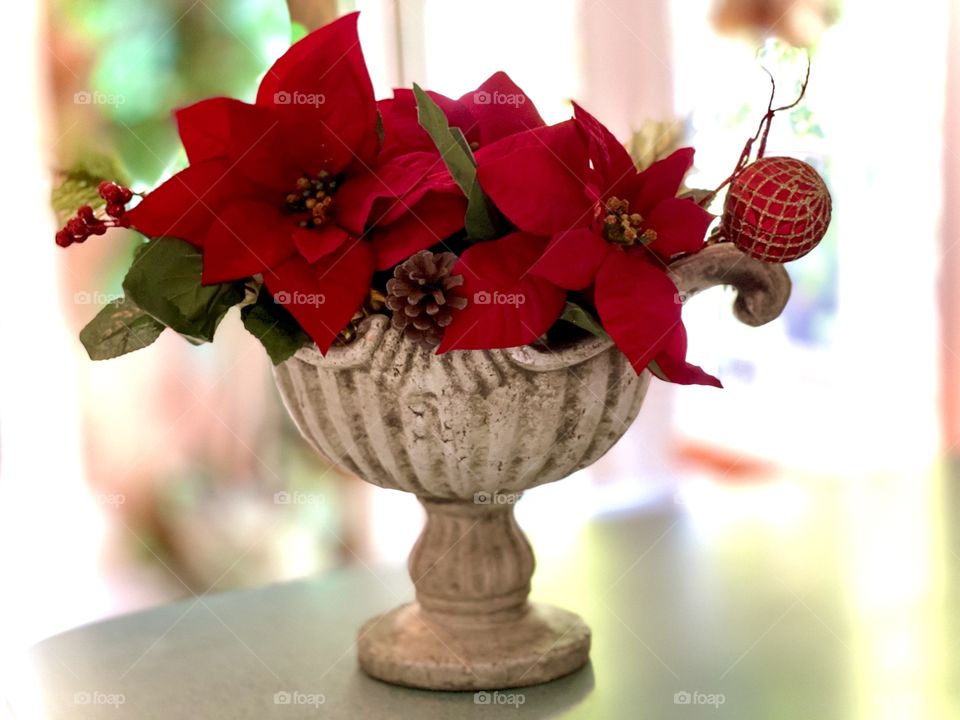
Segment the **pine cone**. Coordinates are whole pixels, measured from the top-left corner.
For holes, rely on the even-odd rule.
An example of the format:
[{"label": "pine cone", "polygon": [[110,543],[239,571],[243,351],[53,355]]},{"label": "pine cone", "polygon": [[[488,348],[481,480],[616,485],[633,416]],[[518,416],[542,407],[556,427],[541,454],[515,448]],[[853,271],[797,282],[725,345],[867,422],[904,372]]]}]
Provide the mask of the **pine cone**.
[{"label": "pine cone", "polygon": [[452,276],[450,273],[457,261],[457,256],[449,252],[437,253],[422,249],[394,269],[394,277],[387,282],[386,306],[392,311],[392,325],[403,332],[409,338],[430,349],[436,347],[441,341],[444,329],[452,320],[452,309],[462,309],[468,304],[465,297],[450,294],[451,290],[464,282],[461,275]]}]

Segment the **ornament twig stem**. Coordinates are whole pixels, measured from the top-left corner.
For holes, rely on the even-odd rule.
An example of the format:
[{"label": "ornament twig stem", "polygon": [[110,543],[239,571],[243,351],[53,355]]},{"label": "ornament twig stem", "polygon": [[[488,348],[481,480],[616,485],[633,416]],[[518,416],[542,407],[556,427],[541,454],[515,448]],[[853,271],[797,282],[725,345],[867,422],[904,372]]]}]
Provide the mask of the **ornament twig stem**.
[{"label": "ornament twig stem", "polygon": [[807,51],[807,66],[805,75],[797,98],[791,103],[774,108],[773,104],[776,93],[776,82],[772,73],[766,67],[762,68],[770,78],[771,88],[767,110],[760,121],[757,130],[753,136],[747,140],[733,172],[719,185],[711,192],[700,200],[699,204],[703,207],[708,207],[720,191],[733,181],[736,176],[750,163],[754,144],[759,140],[760,144],[757,153],[756,159],[764,158],[768,138],[774,117],[777,113],[795,108],[804,99],[808,86],[811,73],[811,59]]},{"label": "ornament twig stem", "polygon": [[759,149],[758,150],[757,159],[764,157],[766,148],[767,141],[773,119],[776,113],[792,109],[799,105],[805,96],[809,83],[811,71],[811,59],[807,51],[807,66],[805,76],[801,86],[800,91],[796,99],[791,103],[776,108],[772,108],[775,92],[775,82],[771,73],[771,82],[773,87],[768,105],[768,111],[764,118],[765,125]]}]

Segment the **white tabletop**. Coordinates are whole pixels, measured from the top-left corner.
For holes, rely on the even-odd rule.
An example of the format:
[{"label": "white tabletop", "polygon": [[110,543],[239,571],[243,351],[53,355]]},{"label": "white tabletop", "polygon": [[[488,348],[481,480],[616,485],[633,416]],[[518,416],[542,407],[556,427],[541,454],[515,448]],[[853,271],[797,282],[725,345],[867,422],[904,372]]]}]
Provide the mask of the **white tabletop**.
[{"label": "white tabletop", "polygon": [[[404,568],[339,570],[311,580],[198,598],[73,630],[40,643],[31,653],[25,682],[10,700],[17,718],[69,719],[284,718],[418,718],[509,718],[670,719],[804,720],[959,717],[954,646],[943,645],[956,625],[956,603],[942,603],[943,573],[953,573],[957,555],[947,551],[950,535],[937,535],[923,548],[894,526],[893,537],[863,529],[869,523],[839,490],[815,501],[788,524],[738,521],[727,528],[701,525],[688,508],[672,505],[590,524],[562,556],[543,559],[534,580],[534,598],[579,611],[595,632],[591,664],[580,672],[546,685],[505,692],[481,704],[472,693],[425,692],[390,686],[366,677],[356,667],[354,637],[363,620],[413,596]],[[883,566],[890,567],[888,582],[868,574]],[[917,562],[932,574],[917,586]],[[930,519],[907,517],[903,521],[922,529]],[[954,560],[930,565],[933,553]],[[876,557],[862,538],[874,538]],[[877,519],[894,517],[873,507]]]}]

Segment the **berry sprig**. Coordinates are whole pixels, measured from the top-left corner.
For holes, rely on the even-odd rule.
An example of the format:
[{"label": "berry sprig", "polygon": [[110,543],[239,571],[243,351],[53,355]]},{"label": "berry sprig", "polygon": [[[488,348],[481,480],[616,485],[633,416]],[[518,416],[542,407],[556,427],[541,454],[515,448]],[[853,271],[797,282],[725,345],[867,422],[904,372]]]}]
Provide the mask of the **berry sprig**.
[{"label": "berry sprig", "polygon": [[80,206],[76,214],[55,235],[57,245],[64,248],[76,243],[82,243],[92,235],[103,235],[110,227],[129,227],[129,220],[125,217],[127,203],[131,200],[135,193],[128,188],[104,179],[98,186],[98,193],[105,203],[105,217],[97,217],[92,207],[88,205]]}]

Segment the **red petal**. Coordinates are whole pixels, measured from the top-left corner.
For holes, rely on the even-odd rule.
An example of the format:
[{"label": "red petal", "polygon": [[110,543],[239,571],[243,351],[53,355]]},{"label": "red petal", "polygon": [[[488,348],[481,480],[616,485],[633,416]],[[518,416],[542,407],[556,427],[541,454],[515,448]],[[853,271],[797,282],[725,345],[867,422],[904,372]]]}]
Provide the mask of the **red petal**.
[{"label": "red petal", "polygon": [[408,152],[420,151],[425,152],[435,152],[435,146],[431,139],[418,123],[415,105],[411,104],[407,99],[412,99],[412,91],[402,102],[398,97],[400,90],[394,90],[394,98],[379,101],[377,105],[383,128],[384,141],[378,157],[382,159],[389,159]]},{"label": "red petal", "polygon": [[635,164],[624,146],[614,137],[612,133],[593,116],[574,102],[575,120],[588,138],[591,159],[597,171],[597,189],[601,197],[616,196],[626,200],[631,194],[629,189],[638,176]]},{"label": "red petal", "polygon": [[228,153],[231,163],[231,169],[243,176],[247,181],[286,192],[292,187],[302,171],[300,162],[287,162],[286,138],[281,116],[269,108],[237,103],[229,107],[230,131]]},{"label": "red petal", "polygon": [[287,192],[302,173],[315,174],[322,170],[336,174],[355,159],[353,150],[331,134],[323,117],[314,113],[312,108],[303,106],[269,107],[251,105],[238,101],[217,99],[209,104],[201,103],[186,109],[178,117],[185,146],[190,153],[225,155],[231,162],[231,166],[250,182]]},{"label": "red petal", "polygon": [[455,349],[487,349],[518,346],[530,343],[547,331],[562,313],[567,293],[551,283],[529,274],[529,268],[545,248],[547,241],[524,233],[514,233],[494,241],[477,243],[466,250],[452,272],[465,277],[461,294],[468,299],[467,307],[454,313],[453,321],[446,329],[437,353]]},{"label": "red petal", "polygon": [[597,310],[604,327],[638,373],[645,369],[660,353],[670,338],[675,327],[680,324],[681,305],[676,288],[667,274],[642,256],[623,253],[611,253],[600,269],[597,277],[595,296]]},{"label": "red petal", "polygon": [[466,209],[466,199],[459,190],[455,193],[444,193],[430,192],[401,218],[385,226],[375,228],[368,237],[375,247],[378,270],[385,270],[406,259],[418,251],[432,246],[463,229]]},{"label": "red petal", "polygon": [[[428,133],[420,126],[415,97],[411,89],[394,89],[394,98],[378,102],[384,128],[384,142],[379,158],[387,158],[413,151],[425,151],[437,154],[436,147]],[[477,141],[479,137],[476,127],[476,121],[473,116],[462,103],[435,92],[426,91],[428,96],[433,99],[445,114],[451,126],[460,128],[469,142]]]},{"label": "red petal", "polygon": [[721,382],[715,377],[707,373],[697,366],[687,363],[685,359],[687,348],[687,335],[684,327],[681,322],[673,330],[663,350],[656,358],[656,362],[668,381],[675,384],[690,385],[696,384],[712,386],[722,388]]},{"label": "red petal", "polygon": [[657,204],[646,219],[645,227],[656,232],[657,236],[647,247],[666,261],[677,255],[697,252],[703,248],[706,232],[713,219],[712,215],[689,199],[670,198]]},{"label": "red petal", "polygon": [[357,159],[356,148],[334,134],[325,105],[313,106],[306,104],[270,107],[234,102],[221,108],[229,124],[227,154],[238,170],[252,182],[285,191],[292,187],[297,178],[304,173],[313,175],[325,170],[335,175]]},{"label": "red petal", "polygon": [[336,251],[311,264],[296,254],[264,278],[267,287],[277,301],[283,304],[324,353],[367,297],[373,273],[373,254],[369,243],[358,240],[344,244]]},{"label": "red petal", "polygon": [[572,119],[556,124],[514,134],[488,145],[479,148],[474,154],[479,166],[524,148],[533,147],[548,147],[559,157],[571,159],[576,167],[588,168],[587,146],[582,133]]},{"label": "red petal", "polygon": [[376,108],[372,86],[362,53],[357,32],[357,13],[351,13],[311,33],[291,47],[267,72],[261,83],[257,96],[257,105],[299,109],[316,118],[315,125],[325,129],[332,139],[338,139],[366,162],[371,160],[377,149],[376,126]]},{"label": "red petal", "polygon": [[245,277],[266,271],[288,259],[296,251],[292,236],[297,226],[291,217],[283,215],[277,207],[269,204],[247,200],[231,203],[210,227],[205,239],[203,255],[203,284],[211,284]]},{"label": "red petal", "polygon": [[593,205],[585,190],[585,179],[588,174],[586,147],[572,123],[569,127],[578,139],[558,135],[560,142],[547,143],[536,130],[507,138],[506,143],[524,145],[499,157],[492,149],[496,146],[488,146],[490,152],[478,157],[478,177],[485,192],[510,221],[521,230],[548,237],[560,232],[588,225],[592,221]]},{"label": "red petal", "polygon": [[223,160],[210,160],[189,167],[178,173],[152,191],[134,208],[126,214],[135,229],[150,237],[170,236],[185,240],[201,248],[207,230],[216,217],[217,211],[234,198],[238,189],[228,174],[229,165]]},{"label": "red petal", "polygon": [[348,232],[336,226],[328,224],[319,228],[313,229],[307,229],[299,228],[293,232],[293,240],[299,253],[309,262],[314,262],[334,251],[341,246],[348,237]]},{"label": "red petal", "polygon": [[604,260],[613,249],[601,236],[589,228],[581,228],[557,234],[539,259],[535,262],[530,271],[534,275],[546,279],[558,286],[570,290],[581,290],[593,284],[597,273]]},{"label": "red petal", "polygon": [[310,175],[316,175],[323,170],[335,176],[351,165],[361,169],[367,168],[373,162],[376,146],[372,151],[364,145],[362,139],[345,134],[321,107],[315,109],[296,107],[292,108],[276,108],[275,111],[281,119],[280,132],[284,140],[283,155],[287,162],[296,165],[301,172]]},{"label": "red petal", "polygon": [[545,123],[531,100],[509,77],[506,73],[498,72],[489,78],[474,91],[464,95],[458,100],[472,115],[478,126],[479,144],[486,145],[516,133],[544,126]]},{"label": "red petal", "polygon": [[[384,216],[397,206],[392,215],[396,216],[406,211],[406,207],[397,200],[406,197],[418,184],[423,183],[435,172],[446,171],[438,152],[416,152],[395,157],[376,166],[373,170],[356,174],[347,179],[338,191],[335,203],[337,222],[357,235],[362,235],[368,222],[375,223],[392,219]],[[419,198],[407,199],[407,207]],[[373,209],[378,204],[377,211]]]},{"label": "red petal", "polygon": [[229,98],[218,97],[204,100],[177,110],[175,114],[180,137],[190,163],[194,164],[210,159],[225,156],[229,150],[230,118],[232,113],[242,102]]},{"label": "red petal", "polygon": [[[380,199],[376,202],[372,211],[369,224],[384,225],[393,223],[409,213],[426,197],[452,196],[465,202],[459,206],[465,208],[466,197],[456,184],[443,162],[439,160],[438,164],[434,165],[417,184],[399,199],[387,198]],[[445,237],[457,229],[463,229],[463,220],[461,216],[459,226],[452,231],[444,234],[437,232],[438,236]]]},{"label": "red petal", "polygon": [[676,151],[667,157],[654,163],[641,172],[637,180],[637,186],[639,190],[633,197],[625,198],[631,202],[631,211],[640,213],[645,216],[649,215],[655,206],[666,199],[675,197],[682,183],[684,177],[692,166],[694,157],[694,148],[683,148]]}]

